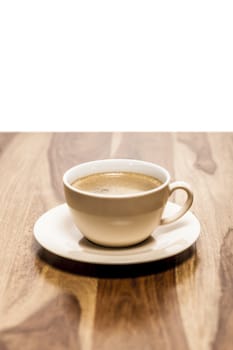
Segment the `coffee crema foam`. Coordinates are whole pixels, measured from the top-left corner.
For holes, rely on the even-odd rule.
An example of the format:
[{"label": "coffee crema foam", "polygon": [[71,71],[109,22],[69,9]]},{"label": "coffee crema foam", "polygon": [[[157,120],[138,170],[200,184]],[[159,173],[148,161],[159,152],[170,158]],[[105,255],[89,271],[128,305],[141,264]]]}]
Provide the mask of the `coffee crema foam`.
[{"label": "coffee crema foam", "polygon": [[100,194],[108,196],[115,195],[124,195],[138,193],[154,189],[162,185],[162,182],[156,178],[151,176],[139,173],[129,172],[105,172],[101,173],[97,173],[93,174],[80,178],[76,179],[72,184],[73,187],[80,190],[90,192],[96,194]]}]

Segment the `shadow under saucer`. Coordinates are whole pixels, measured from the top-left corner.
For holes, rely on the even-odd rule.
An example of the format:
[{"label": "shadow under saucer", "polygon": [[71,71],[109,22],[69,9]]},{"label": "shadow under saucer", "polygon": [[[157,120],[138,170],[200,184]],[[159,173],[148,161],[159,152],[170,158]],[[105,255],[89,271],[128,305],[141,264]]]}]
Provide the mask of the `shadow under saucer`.
[{"label": "shadow under saucer", "polygon": [[116,265],[98,264],[94,263],[80,262],[73,260],[61,257],[57,255],[52,253],[38,245],[37,256],[39,260],[52,266],[57,269],[74,274],[91,277],[100,278],[126,278],[144,276],[149,275],[156,274],[172,269],[189,260],[195,256],[195,244],[184,251],[174,256],[160,260],[149,262],[119,265],[115,264]]}]

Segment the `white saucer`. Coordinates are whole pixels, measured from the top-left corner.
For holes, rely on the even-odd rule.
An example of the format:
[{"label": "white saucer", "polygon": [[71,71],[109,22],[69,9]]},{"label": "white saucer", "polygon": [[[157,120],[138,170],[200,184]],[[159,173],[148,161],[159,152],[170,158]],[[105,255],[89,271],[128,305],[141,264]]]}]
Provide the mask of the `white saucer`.
[{"label": "white saucer", "polygon": [[[85,239],[81,233],[74,225],[71,218],[69,210],[66,204],[62,204],[50,210],[41,216],[34,225],[34,236],[41,246],[45,248],[49,251],[62,257],[78,261],[91,263],[104,264],[129,264],[140,263],[158,260],[172,256],[183,251],[192,245],[197,239],[200,233],[200,224],[196,217],[189,211],[179,220],[175,223],[158,227],[149,239],[135,246],[127,248],[107,248],[95,245]],[[163,217],[167,216],[179,210],[180,206],[174,203],[168,202]]]}]

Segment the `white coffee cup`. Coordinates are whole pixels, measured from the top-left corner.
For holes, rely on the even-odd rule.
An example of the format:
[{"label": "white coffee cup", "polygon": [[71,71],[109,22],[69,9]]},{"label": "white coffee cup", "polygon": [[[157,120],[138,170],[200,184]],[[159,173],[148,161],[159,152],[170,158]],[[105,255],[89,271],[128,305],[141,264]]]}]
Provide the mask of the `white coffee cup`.
[{"label": "white coffee cup", "polygon": [[[63,178],[64,188],[66,200],[71,212],[75,224],[85,237],[94,243],[106,246],[117,247],[121,247],[133,245],[143,241],[151,235],[158,225],[162,225],[174,222],[183,216],[191,206],[193,201],[193,194],[188,184],[181,182],[176,182],[170,183],[170,176],[167,170],[156,164],[139,160],[129,159],[105,159],[79,164],[66,171]],[[93,174],[102,173],[105,172],[129,172],[140,173],[154,177],[161,181],[161,186],[155,188],[147,191],[142,191],[137,193],[118,195],[108,195],[90,192],[81,190],[72,186],[73,182],[78,179]],[[170,195],[177,189],[183,189],[187,194],[187,198],[184,204],[178,212],[171,217],[166,218],[162,218],[163,211]]]}]

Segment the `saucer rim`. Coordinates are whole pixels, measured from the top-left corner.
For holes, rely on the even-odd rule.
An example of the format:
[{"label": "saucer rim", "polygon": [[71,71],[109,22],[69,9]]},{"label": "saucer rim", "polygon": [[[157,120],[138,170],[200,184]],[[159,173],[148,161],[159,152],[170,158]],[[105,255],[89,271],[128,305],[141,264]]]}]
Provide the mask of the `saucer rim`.
[{"label": "saucer rim", "polygon": [[[80,251],[80,257],[78,258],[71,256],[60,251],[58,252],[47,245],[40,238],[40,234],[37,228],[39,224],[45,217],[50,215],[52,211],[53,212],[60,209],[68,209],[67,203],[63,203],[52,208],[42,214],[36,221],[33,228],[33,233],[34,237],[39,244],[43,248],[49,252],[62,258],[82,263],[101,265],[132,265],[138,264],[149,263],[166,259],[180,254],[193,245],[197,240],[199,238],[201,229],[199,220],[197,218],[190,210],[180,219],[178,221],[182,220],[187,215],[191,216],[197,226],[196,231],[191,240],[185,242],[181,249],[179,251],[167,253],[164,257],[159,257],[153,256],[156,251],[157,250],[153,250],[148,253],[143,252],[133,255],[139,257],[143,254],[149,256],[142,259],[128,260],[130,255],[110,255],[110,253],[105,255],[93,253],[82,251]],[[168,204],[178,209],[182,206],[168,200]],[[111,261],[109,257],[119,258],[119,261]],[[138,246],[136,245],[132,247],[125,247],[124,251],[131,248]],[[100,256],[102,256],[103,260],[99,260]],[[107,248],[101,246],[101,249]],[[121,248],[114,248],[119,250],[123,248]],[[94,258],[98,256],[98,260]],[[169,224],[165,226],[173,225]],[[95,246],[98,247],[98,245]]]}]

